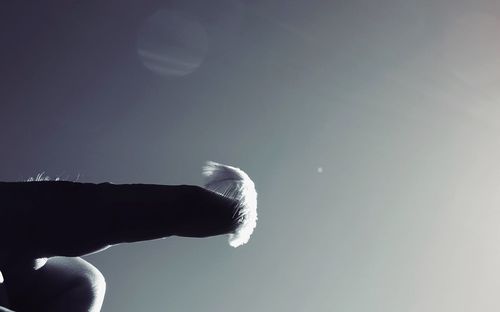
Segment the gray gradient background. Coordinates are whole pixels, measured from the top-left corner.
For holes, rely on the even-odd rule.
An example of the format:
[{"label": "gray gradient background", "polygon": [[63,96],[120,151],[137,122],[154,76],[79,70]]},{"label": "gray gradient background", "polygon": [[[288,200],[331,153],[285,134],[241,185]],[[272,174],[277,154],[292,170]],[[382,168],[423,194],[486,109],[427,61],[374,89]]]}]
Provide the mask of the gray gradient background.
[{"label": "gray gradient background", "polygon": [[0,112],[1,180],[22,180],[43,171],[50,176],[90,182],[185,184],[202,184],[200,168],[206,159],[240,166],[254,178],[259,194],[259,224],[249,245],[236,249],[228,247],[225,236],[207,239],[178,238],[118,246],[87,258],[107,277],[108,291],[102,311],[364,311],[499,311],[500,268],[500,144],[499,139],[500,97],[500,7],[496,1],[322,1],[318,0],[186,1],[199,10],[191,14],[208,30],[208,48],[201,67],[184,77],[161,77],[142,66],[136,51],[137,32],[146,18],[161,8],[178,10],[179,1],[62,1],[8,1],[0,3]]}]

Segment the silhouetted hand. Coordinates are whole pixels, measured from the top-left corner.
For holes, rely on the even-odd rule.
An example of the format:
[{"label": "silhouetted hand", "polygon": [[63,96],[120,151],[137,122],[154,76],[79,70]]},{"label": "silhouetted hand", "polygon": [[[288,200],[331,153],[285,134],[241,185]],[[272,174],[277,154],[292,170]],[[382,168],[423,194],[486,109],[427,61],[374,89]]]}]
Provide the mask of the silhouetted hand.
[{"label": "silhouetted hand", "polygon": [[253,182],[244,172],[236,168],[211,162],[203,169],[208,180],[205,187],[186,185],[171,186],[167,185],[141,184],[81,183],[62,181],[0,182],[0,242],[1,246],[0,269],[5,279],[0,288],[0,306],[18,311],[100,311],[105,291],[104,277],[96,268],[79,257],[102,250],[116,244],[137,242],[171,236],[204,237],[226,234],[230,234],[230,244],[235,247],[247,242],[254,228],[257,219],[256,208],[256,194]]}]

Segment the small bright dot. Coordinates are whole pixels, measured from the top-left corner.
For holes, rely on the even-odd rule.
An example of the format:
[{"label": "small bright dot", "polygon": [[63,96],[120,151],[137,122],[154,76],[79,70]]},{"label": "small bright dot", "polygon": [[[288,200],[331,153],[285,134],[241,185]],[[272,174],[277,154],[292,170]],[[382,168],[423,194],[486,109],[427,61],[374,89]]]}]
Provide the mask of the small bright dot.
[{"label": "small bright dot", "polygon": [[323,168],[322,167],[318,167],[317,170],[318,173],[322,173],[323,172]]}]

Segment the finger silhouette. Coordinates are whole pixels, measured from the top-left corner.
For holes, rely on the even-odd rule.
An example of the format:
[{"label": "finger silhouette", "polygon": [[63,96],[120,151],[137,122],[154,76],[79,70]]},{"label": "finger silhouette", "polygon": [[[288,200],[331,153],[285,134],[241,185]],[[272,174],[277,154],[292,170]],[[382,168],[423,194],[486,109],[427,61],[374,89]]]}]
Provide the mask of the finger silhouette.
[{"label": "finger silhouette", "polygon": [[246,242],[255,226],[256,218],[256,193],[253,183],[244,172],[236,168],[211,162],[203,169],[207,179],[207,186],[141,184],[83,183],[63,181],[0,182],[0,198],[2,205],[0,216],[2,222],[0,240],[8,257],[32,259],[56,256],[79,256],[98,251],[111,245],[155,239],[171,236],[204,237],[225,234],[231,234],[231,245],[237,246]]}]

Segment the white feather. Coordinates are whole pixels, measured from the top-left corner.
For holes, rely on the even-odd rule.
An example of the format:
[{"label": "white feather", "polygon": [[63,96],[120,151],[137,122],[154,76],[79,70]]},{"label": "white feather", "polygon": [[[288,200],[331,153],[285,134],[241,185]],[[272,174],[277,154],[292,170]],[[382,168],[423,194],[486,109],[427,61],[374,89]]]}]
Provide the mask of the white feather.
[{"label": "white feather", "polygon": [[256,226],[257,218],[257,194],[254,183],[245,172],[238,168],[221,164],[212,161],[208,161],[203,168],[203,173],[206,178],[205,188],[218,193],[224,196],[237,200],[239,204],[236,211],[237,215],[238,225],[234,233],[229,234],[229,244],[233,247],[238,247],[248,242],[253,231]]}]

